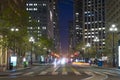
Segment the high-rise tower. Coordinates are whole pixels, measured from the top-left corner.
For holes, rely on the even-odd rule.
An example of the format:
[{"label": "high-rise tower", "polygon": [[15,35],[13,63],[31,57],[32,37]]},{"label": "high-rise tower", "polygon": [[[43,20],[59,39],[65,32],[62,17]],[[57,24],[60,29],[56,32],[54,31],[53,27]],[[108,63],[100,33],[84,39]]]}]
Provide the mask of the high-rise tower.
[{"label": "high-rise tower", "polygon": [[[74,0],[74,21],[75,35],[76,45],[81,42],[84,42],[85,44],[89,43],[93,46],[97,46],[97,47],[99,50],[102,49],[100,50],[104,49],[105,43],[105,0]],[[97,38],[98,36],[99,42],[95,42],[94,40],[96,36]]]},{"label": "high-rise tower", "polygon": [[35,37],[37,41],[38,40],[39,40],[41,36],[45,36],[49,38],[49,39],[53,39],[54,41],[54,45],[57,50],[59,46],[59,34],[58,21],[57,6],[57,0],[28,0],[26,4],[26,9],[30,14],[29,20],[30,26],[29,25],[28,30],[31,36],[36,35]]}]

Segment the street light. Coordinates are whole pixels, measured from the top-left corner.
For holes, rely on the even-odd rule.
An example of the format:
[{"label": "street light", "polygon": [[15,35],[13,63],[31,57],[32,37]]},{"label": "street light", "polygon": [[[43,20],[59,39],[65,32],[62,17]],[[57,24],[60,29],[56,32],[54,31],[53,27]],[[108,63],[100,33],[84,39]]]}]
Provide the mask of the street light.
[{"label": "street light", "polygon": [[93,41],[96,43],[96,56],[97,54],[97,42],[99,42],[99,38],[97,37],[95,37]]},{"label": "street light", "polygon": [[[20,30],[17,28],[11,28],[11,31],[14,32],[18,32]],[[14,35],[14,55],[16,50],[15,48],[16,46],[16,40]]]},{"label": "street light", "polygon": [[84,60],[84,58],[85,48],[83,46],[82,51],[83,51],[82,56]]},{"label": "street light", "polygon": [[89,51],[88,47],[89,49],[91,45],[89,44],[91,43],[87,43],[86,45],[88,56],[89,58],[89,54],[88,51],[89,53],[88,49]]},{"label": "street light", "polygon": [[112,65],[113,63],[113,67],[115,67],[115,57],[114,44],[114,32],[116,32],[118,30],[115,24],[112,24],[112,25],[109,29],[110,32],[111,30],[113,39],[113,43],[112,46],[113,44],[112,54],[113,60]]},{"label": "street light", "polygon": [[35,41],[33,37],[30,37],[29,40],[30,43],[31,41],[31,66],[32,64],[32,46],[34,41]]}]

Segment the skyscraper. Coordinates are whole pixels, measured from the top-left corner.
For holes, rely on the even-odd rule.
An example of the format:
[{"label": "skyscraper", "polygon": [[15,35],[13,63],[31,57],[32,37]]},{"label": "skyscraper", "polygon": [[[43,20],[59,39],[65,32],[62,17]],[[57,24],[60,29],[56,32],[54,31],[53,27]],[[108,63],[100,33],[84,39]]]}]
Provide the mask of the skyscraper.
[{"label": "skyscraper", "polygon": [[[84,42],[85,44],[89,43],[93,46],[96,46],[99,50],[102,49],[100,50],[104,49],[105,43],[105,0],[74,0],[74,21],[75,35],[76,45],[81,42]],[[95,42],[94,39],[97,37],[99,40],[99,42]]]},{"label": "skyscraper", "polygon": [[41,36],[45,36],[49,38],[49,39],[53,39],[54,41],[54,45],[57,50],[59,46],[59,31],[58,24],[57,20],[58,22],[57,7],[57,0],[28,0],[26,4],[26,9],[30,14],[29,19],[29,23],[31,23],[29,27],[28,26],[28,30],[31,36],[36,35],[38,36],[33,36],[37,39],[35,40],[39,40]]},{"label": "skyscraper", "polygon": [[26,4],[26,9],[29,13],[30,14],[29,19],[29,23],[31,23],[28,28],[30,34],[32,37],[35,33],[37,36],[36,37],[38,41],[39,39],[39,37],[42,36],[47,36],[47,32],[48,20],[49,15],[48,6],[48,0],[28,0]]}]

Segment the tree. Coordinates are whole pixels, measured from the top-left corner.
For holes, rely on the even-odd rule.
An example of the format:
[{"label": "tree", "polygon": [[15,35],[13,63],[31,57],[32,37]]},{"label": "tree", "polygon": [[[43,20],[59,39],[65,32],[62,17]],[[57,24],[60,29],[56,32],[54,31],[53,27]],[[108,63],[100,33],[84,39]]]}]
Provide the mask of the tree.
[{"label": "tree", "polygon": [[76,44],[75,50],[79,51],[80,50],[84,47],[85,47],[85,44],[82,40],[77,46]]},{"label": "tree", "polygon": [[[13,43],[10,42],[13,42],[15,39],[16,41],[16,45],[18,46],[15,46],[21,50],[21,51],[23,50],[25,46],[24,47],[24,43],[28,43],[28,40],[26,40],[28,35],[27,30],[28,24],[29,26],[28,19],[29,15],[25,9],[25,1],[27,0],[22,1],[24,0],[3,0],[5,1],[1,2],[2,6],[1,4],[2,8],[0,14],[1,14],[0,17],[1,21],[0,19],[0,34],[1,34],[4,36],[2,37],[7,36],[8,40],[7,38],[9,44],[8,45],[9,47],[13,46]],[[19,30],[20,31],[15,33],[10,31],[11,28],[18,28]]]},{"label": "tree", "polygon": [[43,54],[47,53],[48,50],[53,50],[53,40],[51,39],[49,39],[46,37],[41,36],[40,39],[36,44],[36,45],[38,48],[37,47],[38,51],[38,54]]},{"label": "tree", "polygon": [[[109,56],[113,55],[112,54],[113,44],[113,36],[111,34],[113,33],[108,32],[106,36],[105,43],[106,43],[105,48],[105,54]],[[118,33],[115,33],[114,38],[114,49],[116,49],[118,43],[119,37],[117,34]]]}]

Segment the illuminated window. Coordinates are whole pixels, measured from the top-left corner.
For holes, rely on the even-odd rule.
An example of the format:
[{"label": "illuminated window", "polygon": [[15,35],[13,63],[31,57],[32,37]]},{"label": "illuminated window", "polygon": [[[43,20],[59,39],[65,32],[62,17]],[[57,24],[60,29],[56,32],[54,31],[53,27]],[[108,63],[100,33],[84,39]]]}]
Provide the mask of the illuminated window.
[{"label": "illuminated window", "polygon": [[25,5],[28,6],[28,4]]},{"label": "illuminated window", "polygon": [[30,9],[26,8],[27,11]]},{"label": "illuminated window", "polygon": [[76,22],[79,22],[79,20],[76,20]]},{"label": "illuminated window", "polygon": [[43,6],[46,6],[45,2],[44,4],[43,2]]},{"label": "illuminated window", "polygon": [[40,27],[37,28],[40,29]]},{"label": "illuminated window", "polygon": [[37,8],[34,8],[34,11],[37,11]]},{"label": "illuminated window", "polygon": [[38,34],[38,36],[43,36],[40,34]]},{"label": "illuminated window", "polygon": [[36,21],[39,22],[40,22],[40,20]]},{"label": "illuminated window", "polygon": [[33,29],[31,26],[30,29]]},{"label": "illuminated window", "polygon": [[31,19],[31,17],[28,18]]},{"label": "illuminated window", "polygon": [[31,11],[34,9],[30,8],[27,10]]},{"label": "illuminated window", "polygon": [[79,29],[79,27],[76,27],[76,29]]},{"label": "illuminated window", "polygon": [[94,28],[92,28],[91,31],[94,31]]},{"label": "illuminated window", "polygon": [[79,34],[79,32],[76,33]]},{"label": "illuminated window", "polygon": [[40,33],[40,31],[37,32]]},{"label": "illuminated window", "polygon": [[56,24],[56,22],[53,22],[53,24]]},{"label": "illuminated window", "polygon": [[102,43],[105,44],[105,42]]},{"label": "illuminated window", "polygon": [[102,28],[104,31],[105,28],[106,27]]},{"label": "illuminated window", "polygon": [[95,34],[93,31],[92,34]]},{"label": "illuminated window", "polygon": [[42,27],[43,30],[47,30],[46,29],[45,25],[44,27]]},{"label": "illuminated window", "polygon": [[87,31],[87,29],[84,30]]},{"label": "illuminated window", "polygon": [[32,22],[32,20],[29,20],[29,22]]},{"label": "illuminated window", "polygon": [[101,28],[98,29],[101,30]]},{"label": "illuminated window", "polygon": [[55,6],[53,6],[53,9],[55,9]]},{"label": "illuminated window", "polygon": [[79,15],[79,13],[76,13],[76,15]]},{"label": "illuminated window", "polygon": [[30,2],[29,6],[33,6],[32,2],[31,4]]},{"label": "illuminated window", "polygon": [[86,38],[87,38],[87,36],[83,37]]},{"label": "illuminated window", "polygon": [[34,5],[35,6],[37,6],[36,2]]}]

